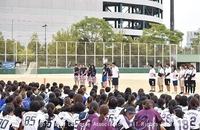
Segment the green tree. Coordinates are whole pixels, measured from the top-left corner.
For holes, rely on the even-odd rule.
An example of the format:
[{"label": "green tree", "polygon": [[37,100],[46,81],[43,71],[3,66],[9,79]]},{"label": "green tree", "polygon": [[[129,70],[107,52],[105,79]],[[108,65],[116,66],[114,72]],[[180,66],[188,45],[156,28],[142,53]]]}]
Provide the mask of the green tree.
[{"label": "green tree", "polygon": [[30,42],[28,44],[27,48],[31,50],[31,51],[36,53],[36,43],[38,43],[37,48],[38,46],[38,51],[39,49],[41,46],[41,45],[39,41],[38,34],[37,33],[33,33],[30,38]]},{"label": "green tree", "polygon": [[184,35],[183,33],[177,30],[171,31],[169,29],[168,30],[164,24],[159,24],[151,23],[151,28],[147,29],[146,27],[143,31],[143,33],[139,40],[139,42],[144,43],[161,44],[168,44],[166,43],[173,44],[180,44],[183,39],[183,35]]},{"label": "green tree", "polygon": [[110,37],[110,36],[114,34],[112,27],[108,22],[103,19],[96,18],[92,17],[93,18],[84,17],[86,18],[77,23],[73,25],[71,29],[75,31],[72,31],[76,37],[78,41],[91,42],[107,42]]},{"label": "green tree", "polygon": [[192,45],[200,45],[200,32],[196,32],[195,35],[197,38],[194,40],[193,41]]}]

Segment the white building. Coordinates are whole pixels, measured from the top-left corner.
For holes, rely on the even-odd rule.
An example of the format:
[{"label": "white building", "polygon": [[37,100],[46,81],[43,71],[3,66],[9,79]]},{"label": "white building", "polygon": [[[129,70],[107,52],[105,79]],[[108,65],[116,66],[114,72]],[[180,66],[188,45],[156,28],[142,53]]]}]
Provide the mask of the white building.
[{"label": "white building", "polygon": [[200,34],[200,28],[196,31],[188,31],[187,34],[187,41],[186,46],[191,46],[191,45],[196,38],[197,40],[198,36],[196,34],[198,31]]},{"label": "white building", "polygon": [[39,35],[40,40],[44,39],[44,34],[45,30],[42,26],[46,24],[47,26],[47,41],[51,41],[52,34],[54,34],[59,30],[63,28],[64,29],[81,20],[86,16],[90,17],[94,17],[103,18],[108,21],[113,25],[113,28],[122,28],[126,34],[134,37],[141,36],[143,28],[148,28],[150,22],[157,23],[163,23],[163,0],[0,0],[0,31],[2,31],[5,38],[13,38],[17,40],[24,41],[28,41],[32,33],[35,32]]}]

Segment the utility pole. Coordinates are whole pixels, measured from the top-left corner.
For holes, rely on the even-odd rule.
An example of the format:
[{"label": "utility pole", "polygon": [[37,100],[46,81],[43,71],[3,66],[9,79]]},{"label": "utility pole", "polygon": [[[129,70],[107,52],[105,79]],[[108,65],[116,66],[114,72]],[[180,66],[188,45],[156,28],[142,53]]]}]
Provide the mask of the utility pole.
[{"label": "utility pole", "polygon": [[174,0],[170,0],[170,30],[173,31],[174,31]]},{"label": "utility pole", "polygon": [[41,26],[45,28],[45,40],[44,38],[45,42],[45,46],[46,54],[45,52],[46,60],[46,67],[48,67],[48,53],[47,55],[48,50],[46,40],[46,29],[47,25],[45,24],[46,25]]}]

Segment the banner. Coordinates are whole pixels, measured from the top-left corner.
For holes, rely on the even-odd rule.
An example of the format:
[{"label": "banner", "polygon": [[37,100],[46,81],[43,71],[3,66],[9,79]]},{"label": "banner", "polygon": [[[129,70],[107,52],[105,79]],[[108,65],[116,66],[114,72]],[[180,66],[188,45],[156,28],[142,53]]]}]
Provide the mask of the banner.
[{"label": "banner", "polygon": [[2,68],[5,69],[14,69],[15,67],[15,62],[2,62]]}]

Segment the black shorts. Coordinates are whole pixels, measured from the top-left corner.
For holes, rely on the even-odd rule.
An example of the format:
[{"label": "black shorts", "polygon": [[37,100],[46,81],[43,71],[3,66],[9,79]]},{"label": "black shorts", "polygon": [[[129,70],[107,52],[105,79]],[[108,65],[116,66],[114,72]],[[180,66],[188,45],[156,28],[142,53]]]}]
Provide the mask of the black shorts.
[{"label": "black shorts", "polygon": [[168,85],[166,86],[170,85],[170,79],[165,79],[165,85]]},{"label": "black shorts", "polygon": [[196,87],[196,81],[195,80],[191,80],[190,83],[191,88],[192,87]]},{"label": "black shorts", "polygon": [[189,86],[188,81],[189,80],[184,80],[184,84],[186,88],[187,87]]},{"label": "black shorts", "polygon": [[151,86],[155,86],[155,79],[149,79],[149,85]]},{"label": "black shorts", "polygon": [[178,86],[178,81],[176,80],[174,81],[173,82],[173,86]]},{"label": "black shorts", "polygon": [[112,78],[112,85],[118,85],[118,78]]},{"label": "black shorts", "polygon": [[172,130],[172,127],[163,127],[167,130]]}]

